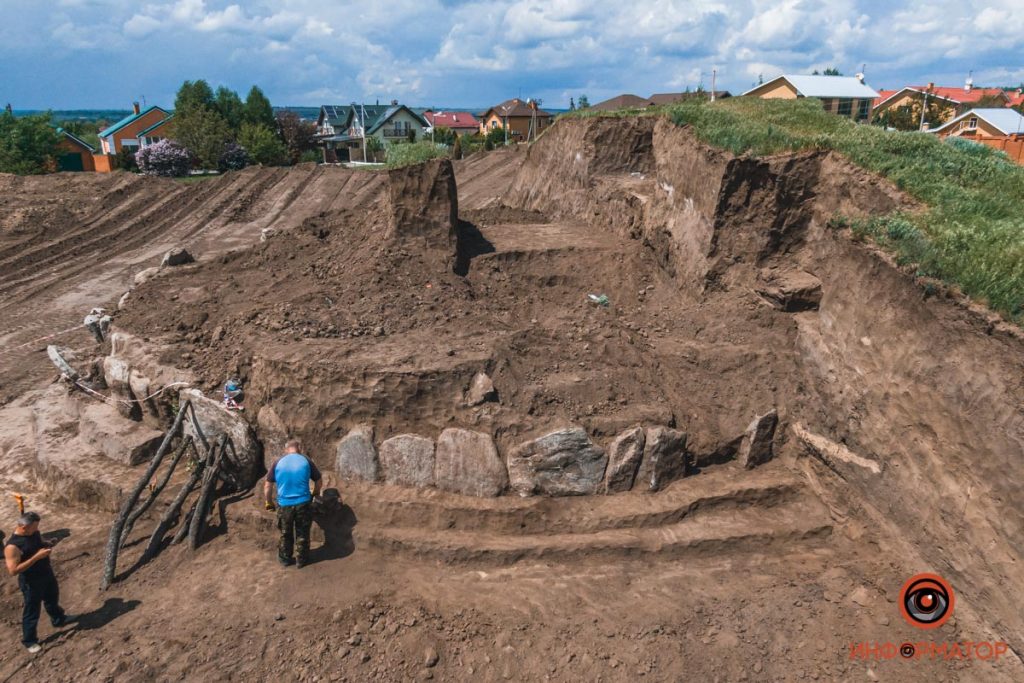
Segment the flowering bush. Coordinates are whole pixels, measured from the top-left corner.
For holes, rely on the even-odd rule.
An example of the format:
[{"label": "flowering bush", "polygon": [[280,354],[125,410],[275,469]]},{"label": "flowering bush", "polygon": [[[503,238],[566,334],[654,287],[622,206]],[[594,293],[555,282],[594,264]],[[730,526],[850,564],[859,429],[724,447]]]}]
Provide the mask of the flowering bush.
[{"label": "flowering bush", "polygon": [[233,142],[228,142],[219,160],[218,167],[220,171],[240,170],[246,167],[250,162],[249,154],[243,146]]},{"label": "flowering bush", "polygon": [[165,139],[143,148],[136,155],[136,160],[141,171],[146,174],[171,177],[188,175],[192,165],[192,156],[186,148],[173,140]]}]

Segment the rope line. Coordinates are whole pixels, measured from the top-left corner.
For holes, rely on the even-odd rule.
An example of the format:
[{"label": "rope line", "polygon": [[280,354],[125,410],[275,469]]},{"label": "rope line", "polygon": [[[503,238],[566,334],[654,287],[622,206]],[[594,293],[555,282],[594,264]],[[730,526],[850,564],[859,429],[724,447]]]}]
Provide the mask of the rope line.
[{"label": "rope line", "polygon": [[12,351],[44,341],[58,337],[83,328],[84,327],[80,324],[71,328],[42,337],[7,349],[8,351]]},{"label": "rope line", "polygon": [[[141,399],[123,399],[105,395],[98,392],[78,381],[72,381],[75,385],[87,393],[99,398],[105,402],[112,403],[120,403],[127,406],[131,406],[134,402],[140,404],[163,393],[165,391],[173,387],[182,385],[189,386],[190,382],[174,382],[163,387],[159,390]],[[64,375],[65,379],[71,379]]]}]

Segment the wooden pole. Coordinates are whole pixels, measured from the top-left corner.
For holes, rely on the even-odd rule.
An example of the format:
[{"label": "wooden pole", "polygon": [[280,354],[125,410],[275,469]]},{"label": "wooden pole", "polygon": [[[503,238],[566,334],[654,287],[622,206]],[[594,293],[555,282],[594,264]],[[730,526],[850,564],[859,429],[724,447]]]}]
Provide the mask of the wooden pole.
[{"label": "wooden pole", "polygon": [[[197,457],[197,464],[189,479],[183,486],[173,501],[171,505],[165,512],[156,528],[151,536],[143,556],[143,560],[148,560],[157,554],[160,543],[165,535],[180,515],[180,511],[186,499],[199,482],[204,470],[204,464],[193,443],[192,448]],[[186,523],[183,527],[188,528]]]},{"label": "wooden pole", "polygon": [[192,437],[186,437],[182,442],[170,461],[169,466],[162,479],[154,489],[152,489],[149,496],[144,503],[135,509],[128,518],[121,536],[120,545],[123,548],[132,530],[135,523],[148,509],[167,485],[179,461],[193,441]]},{"label": "wooden pole", "polygon": [[186,410],[192,406],[189,401],[184,406],[180,406],[179,412],[172,426],[168,431],[145,473],[125,501],[111,529],[106,550],[106,557],[103,576],[101,582],[101,590],[106,590],[114,580],[116,571],[116,563],[122,536],[128,517],[146,486],[157,470],[175,435],[181,427]]},{"label": "wooden pole", "polygon": [[218,481],[218,475],[227,447],[228,435],[224,434],[219,441],[215,458],[205,474],[203,483],[190,524],[189,533],[189,546],[194,551],[198,546],[200,536],[205,528],[205,522],[213,491]]}]

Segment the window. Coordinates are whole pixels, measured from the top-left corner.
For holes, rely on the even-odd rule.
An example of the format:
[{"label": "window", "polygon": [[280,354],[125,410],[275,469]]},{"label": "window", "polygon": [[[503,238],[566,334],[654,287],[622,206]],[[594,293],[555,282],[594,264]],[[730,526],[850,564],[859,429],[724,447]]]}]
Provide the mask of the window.
[{"label": "window", "polygon": [[833,108],[833,98],[823,98],[821,99],[824,111],[832,113]]},{"label": "window", "polygon": [[971,117],[969,120],[968,124],[968,128],[971,129],[976,129],[978,121],[977,117]]},{"label": "window", "polygon": [[871,101],[867,99],[863,99],[859,101],[859,105],[857,119],[862,121],[868,120],[870,116],[870,105]]},{"label": "window", "polygon": [[491,128],[493,129],[497,129],[498,127],[498,121],[495,119],[491,121]]},{"label": "window", "polygon": [[840,99],[838,107],[838,115],[847,117],[851,116],[852,112],[852,100],[848,99]]}]

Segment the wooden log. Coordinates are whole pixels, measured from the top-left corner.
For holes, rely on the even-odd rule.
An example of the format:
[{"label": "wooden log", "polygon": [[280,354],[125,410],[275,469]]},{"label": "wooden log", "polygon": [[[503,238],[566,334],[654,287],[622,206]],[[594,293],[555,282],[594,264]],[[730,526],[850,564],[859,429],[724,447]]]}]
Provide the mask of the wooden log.
[{"label": "wooden log", "polygon": [[173,438],[180,429],[186,411],[190,406],[190,402],[180,407],[179,412],[171,428],[169,429],[146,471],[126,499],[111,529],[106,549],[106,557],[101,584],[101,590],[106,590],[115,579],[117,557],[120,547],[121,539],[128,517],[138,500],[142,492],[153,477],[171,444]]},{"label": "wooden log", "polygon": [[221,437],[218,444],[215,458],[205,474],[203,483],[190,524],[189,535],[189,543],[190,549],[194,550],[198,547],[199,539],[205,527],[206,518],[212,498],[213,491],[219,480],[219,474],[227,448],[228,438],[226,434]]},{"label": "wooden log", "polygon": [[[198,501],[197,499],[192,505],[189,510],[182,519],[178,529],[171,541],[171,545],[176,545],[182,542],[189,532],[191,527],[191,521],[194,517]],[[212,463],[215,458],[218,448],[216,443],[212,450],[208,452],[203,463],[200,486],[204,486],[209,469],[212,467]]]},{"label": "wooden log", "polygon": [[[157,527],[151,536],[143,557],[143,561],[150,559],[158,553],[159,546],[167,532],[173,525],[178,518],[185,501],[198,484],[204,471],[204,463],[195,447],[194,442],[190,445],[197,458],[197,463],[189,479],[180,490],[170,506],[163,515]],[[187,529],[189,525],[185,522],[182,526]]]},{"label": "wooden log", "polygon": [[136,522],[149,508],[167,485],[178,463],[192,442],[192,437],[185,437],[170,460],[167,470],[158,484],[152,490],[144,503],[138,507],[129,515],[121,536],[120,546],[123,548]]}]

